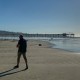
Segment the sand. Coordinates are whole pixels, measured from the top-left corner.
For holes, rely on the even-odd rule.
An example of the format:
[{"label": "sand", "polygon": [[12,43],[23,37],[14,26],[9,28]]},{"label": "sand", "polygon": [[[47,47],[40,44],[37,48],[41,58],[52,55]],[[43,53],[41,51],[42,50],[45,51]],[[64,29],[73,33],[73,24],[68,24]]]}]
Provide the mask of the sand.
[{"label": "sand", "polygon": [[[76,54],[76,53],[63,50],[58,49],[54,49],[50,48],[50,44],[49,43],[37,40],[29,40],[28,42],[28,46],[27,57],[28,61],[29,69],[24,71],[23,70],[25,67],[25,63],[23,59],[23,57],[21,57],[20,66],[18,69],[14,69],[12,68],[16,65],[17,53],[17,49],[16,47],[17,41],[8,40],[6,41],[0,41],[0,80],[80,80],[80,54]],[[42,44],[42,46],[37,45],[39,44]]]}]

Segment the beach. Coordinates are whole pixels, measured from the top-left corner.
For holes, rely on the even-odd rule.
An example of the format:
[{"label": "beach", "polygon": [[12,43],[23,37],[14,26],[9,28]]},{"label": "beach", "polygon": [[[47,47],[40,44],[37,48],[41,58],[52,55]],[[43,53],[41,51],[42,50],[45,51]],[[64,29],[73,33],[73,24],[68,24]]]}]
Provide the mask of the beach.
[{"label": "beach", "polygon": [[[3,40],[1,41],[0,42],[0,80],[80,80],[80,54],[79,54],[72,52],[66,51],[64,50],[51,48],[51,44],[47,42],[38,40],[28,40],[27,54],[26,54],[28,61],[29,69],[24,71],[23,69],[25,68],[25,63],[22,57],[21,56],[20,65],[18,69],[14,69],[12,68],[16,65],[17,57],[17,50],[16,46],[17,42],[16,40]],[[42,44],[40,47],[39,44]]]}]

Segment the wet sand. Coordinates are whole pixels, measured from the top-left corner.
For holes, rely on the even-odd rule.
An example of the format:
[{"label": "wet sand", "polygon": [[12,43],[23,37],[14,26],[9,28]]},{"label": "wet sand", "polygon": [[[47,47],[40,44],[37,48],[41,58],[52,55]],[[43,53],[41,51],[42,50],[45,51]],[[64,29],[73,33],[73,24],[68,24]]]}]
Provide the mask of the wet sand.
[{"label": "wet sand", "polygon": [[[25,67],[25,63],[22,57],[21,56],[20,67],[18,69],[14,69],[12,68],[16,65],[17,53],[17,49],[16,47],[17,41],[13,41],[9,40],[10,41],[0,41],[0,80],[80,80],[80,54],[76,54],[72,52],[62,50],[58,49],[54,49],[50,48],[50,44],[49,43],[37,40],[29,40],[28,43],[28,49],[27,54],[29,69],[24,71],[23,70]],[[42,46],[37,45],[39,44],[42,44]]]}]

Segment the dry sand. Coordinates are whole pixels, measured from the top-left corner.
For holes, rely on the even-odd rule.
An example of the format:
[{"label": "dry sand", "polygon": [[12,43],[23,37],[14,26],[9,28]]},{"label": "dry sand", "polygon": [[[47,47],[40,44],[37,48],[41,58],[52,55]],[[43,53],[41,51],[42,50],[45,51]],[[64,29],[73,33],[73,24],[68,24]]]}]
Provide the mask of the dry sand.
[{"label": "dry sand", "polygon": [[[35,40],[34,42],[34,40],[30,40],[29,42],[28,40],[28,50],[27,54],[29,69],[25,71],[21,71],[25,68],[25,64],[23,58],[21,57],[20,67],[18,69],[14,69],[13,71],[13,68],[16,64],[17,53],[17,49],[16,47],[17,41],[0,41],[0,80],[80,80],[80,54],[75,54],[75,53],[62,50],[58,49],[53,49],[49,47],[50,45],[49,43]],[[38,44],[42,44],[42,46],[38,46]]]}]

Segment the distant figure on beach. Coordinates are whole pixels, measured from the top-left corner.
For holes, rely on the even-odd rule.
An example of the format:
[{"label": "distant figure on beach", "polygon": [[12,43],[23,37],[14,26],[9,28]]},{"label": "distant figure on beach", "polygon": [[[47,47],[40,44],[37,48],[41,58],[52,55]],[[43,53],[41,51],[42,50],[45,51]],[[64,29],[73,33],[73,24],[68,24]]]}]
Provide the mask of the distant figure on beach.
[{"label": "distant figure on beach", "polygon": [[18,50],[17,63],[17,65],[13,67],[15,68],[13,69],[18,68],[19,68],[20,58],[22,54],[25,61],[26,65],[25,71],[27,69],[28,69],[27,59],[26,54],[27,49],[26,51],[27,46],[27,42],[23,37],[21,34],[19,37],[18,45],[17,43]]}]

